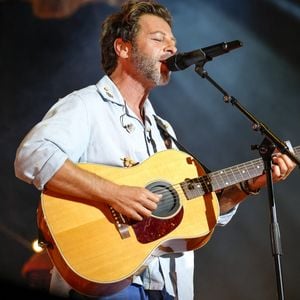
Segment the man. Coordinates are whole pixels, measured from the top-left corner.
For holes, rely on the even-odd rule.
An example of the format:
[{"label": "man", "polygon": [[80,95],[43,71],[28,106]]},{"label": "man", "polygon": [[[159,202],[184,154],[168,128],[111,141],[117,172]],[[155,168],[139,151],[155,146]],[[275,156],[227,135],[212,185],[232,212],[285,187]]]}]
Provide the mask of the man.
[{"label": "man", "polygon": [[[166,85],[170,78],[170,73],[165,63],[166,59],[176,53],[176,41],[173,35],[171,15],[165,7],[152,1],[129,1],[124,4],[119,12],[107,18],[103,24],[101,42],[103,68],[106,74],[98,83],[72,93],[57,102],[44,117],[28,134],[18,148],[15,163],[16,176],[25,181],[34,185],[39,189],[77,198],[86,203],[95,202],[107,205],[135,222],[148,218],[157,207],[162,195],[152,192],[145,187],[120,185],[78,167],[76,163],[85,162],[124,167],[128,167],[142,162],[155,153],[167,149],[165,141],[157,124],[154,110],[148,98],[150,91],[157,86]],[[98,299],[179,299],[186,300],[193,299],[193,251],[187,251],[175,258],[170,256],[157,257],[150,262],[143,273],[133,276],[131,285],[115,293]],[[251,194],[256,194],[266,183],[266,179],[264,175],[227,188],[218,193],[220,212],[218,224],[225,225],[234,214],[239,203]],[[278,154],[273,157],[273,178],[275,182],[286,178],[295,166],[286,155]],[[51,292],[67,296],[72,289],[60,276],[55,268],[52,273]],[[170,135],[175,137],[175,133],[166,121],[162,120]]]}]

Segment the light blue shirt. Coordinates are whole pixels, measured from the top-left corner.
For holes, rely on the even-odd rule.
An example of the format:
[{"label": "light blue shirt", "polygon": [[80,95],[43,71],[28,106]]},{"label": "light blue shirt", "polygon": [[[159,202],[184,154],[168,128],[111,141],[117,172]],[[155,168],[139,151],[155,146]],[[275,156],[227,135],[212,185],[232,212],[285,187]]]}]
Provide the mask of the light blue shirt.
[{"label": "light blue shirt", "polygon": [[[55,103],[45,116],[27,135],[18,148],[15,163],[15,170],[16,176],[42,190],[47,182],[64,163],[67,158],[76,163],[81,162],[96,163],[123,167],[124,159],[130,159],[137,163],[142,162],[157,151],[167,150],[165,144],[160,134],[153,116],[155,112],[148,98],[144,104],[145,124],[142,123],[126,104],[118,89],[108,76],[104,76],[97,84],[73,92]],[[165,286],[168,293],[174,296],[177,294],[179,300],[193,300],[193,283],[194,255],[193,251],[187,251],[181,256],[175,259],[174,268],[169,266],[174,262],[170,258],[158,257],[153,260],[143,274],[134,278],[134,283],[143,284],[146,289],[161,290]],[[53,278],[51,286],[62,295],[67,293],[69,288],[54,268]],[[218,225],[225,225],[235,213],[235,209],[228,214],[220,216],[218,220]],[[164,120],[170,134],[175,136],[174,129]]]}]

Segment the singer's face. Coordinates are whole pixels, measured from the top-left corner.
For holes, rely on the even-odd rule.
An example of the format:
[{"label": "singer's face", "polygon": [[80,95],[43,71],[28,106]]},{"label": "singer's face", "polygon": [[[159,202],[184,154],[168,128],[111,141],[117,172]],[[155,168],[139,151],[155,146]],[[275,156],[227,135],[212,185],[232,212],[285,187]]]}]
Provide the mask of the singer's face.
[{"label": "singer's face", "polygon": [[170,73],[164,62],[169,57],[175,54],[176,50],[176,41],[172,33],[172,31],[168,23],[161,18],[156,16],[147,14],[142,16],[139,21],[139,25],[140,27],[132,46],[132,52],[131,56],[133,65],[141,79],[146,81],[148,85],[152,86],[163,85],[169,83]]}]

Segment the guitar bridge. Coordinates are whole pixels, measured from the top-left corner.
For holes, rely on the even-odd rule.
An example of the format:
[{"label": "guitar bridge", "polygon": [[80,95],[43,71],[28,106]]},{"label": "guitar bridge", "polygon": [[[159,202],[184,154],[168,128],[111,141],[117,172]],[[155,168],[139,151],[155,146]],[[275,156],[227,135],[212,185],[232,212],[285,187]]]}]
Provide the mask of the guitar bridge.
[{"label": "guitar bridge", "polygon": [[129,227],[124,216],[123,215],[119,213],[114,209],[111,206],[109,207],[115,222],[115,225],[122,239],[128,238],[130,237],[129,228]]}]

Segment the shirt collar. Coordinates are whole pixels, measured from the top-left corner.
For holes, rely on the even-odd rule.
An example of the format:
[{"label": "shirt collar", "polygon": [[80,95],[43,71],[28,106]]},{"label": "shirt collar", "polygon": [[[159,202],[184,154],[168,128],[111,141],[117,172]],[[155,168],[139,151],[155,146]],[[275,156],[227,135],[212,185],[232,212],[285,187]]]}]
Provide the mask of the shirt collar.
[{"label": "shirt collar", "polygon": [[97,88],[102,97],[107,100],[123,106],[125,105],[124,99],[123,98],[120,92],[117,87],[114,83],[109,77],[110,76],[105,75],[96,85]]},{"label": "shirt collar", "polygon": [[[105,75],[96,85],[97,88],[102,97],[108,101],[110,101],[122,106],[125,106],[125,102],[119,90],[112,80],[111,80],[109,76]],[[148,98],[147,98],[144,104],[144,111],[146,115],[152,114],[154,113],[153,108]]]}]

